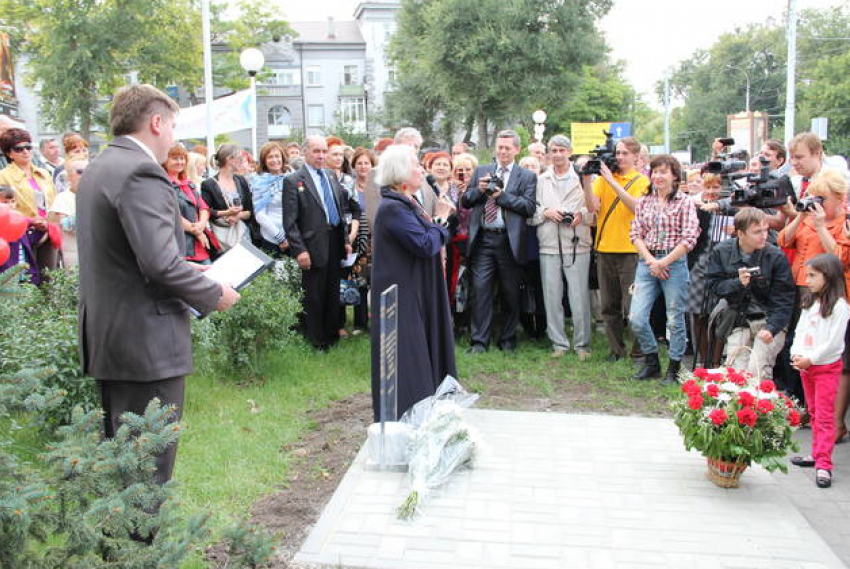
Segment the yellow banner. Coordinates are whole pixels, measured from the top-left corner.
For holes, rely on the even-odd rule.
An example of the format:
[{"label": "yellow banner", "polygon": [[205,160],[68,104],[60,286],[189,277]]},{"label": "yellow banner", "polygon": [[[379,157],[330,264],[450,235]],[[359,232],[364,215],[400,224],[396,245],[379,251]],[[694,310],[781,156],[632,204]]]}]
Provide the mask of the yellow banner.
[{"label": "yellow banner", "polygon": [[574,154],[587,154],[599,145],[604,144],[605,140],[605,135],[603,131],[610,131],[611,123],[571,123],[571,140]]}]

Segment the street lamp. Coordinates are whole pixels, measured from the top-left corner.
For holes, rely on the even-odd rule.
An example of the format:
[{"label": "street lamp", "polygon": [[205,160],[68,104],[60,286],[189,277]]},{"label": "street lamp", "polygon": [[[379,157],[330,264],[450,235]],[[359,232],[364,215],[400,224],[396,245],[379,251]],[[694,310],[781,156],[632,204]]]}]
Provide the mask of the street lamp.
[{"label": "street lamp", "polygon": [[253,48],[246,48],[240,55],[240,65],[250,75],[253,119],[252,136],[252,155],[256,160],[257,154],[257,125],[258,121],[257,110],[257,102],[256,75],[262,68],[265,62],[263,53],[259,49]]},{"label": "street lamp", "polygon": [[364,82],[363,88],[364,96],[364,113],[365,131],[367,139],[369,138],[369,123],[368,114],[369,110],[368,106],[369,100],[369,94],[370,88],[369,84]]},{"label": "street lamp", "polygon": [[727,68],[740,71],[745,74],[746,82],[745,109],[748,114],[750,111],[750,77],[746,69],[736,66],[727,63]]},{"label": "street lamp", "polygon": [[534,130],[534,134],[535,138],[538,142],[542,142],[545,129],[545,123],[547,119],[547,115],[545,111],[541,109],[537,109],[532,115],[532,119],[535,123]]}]

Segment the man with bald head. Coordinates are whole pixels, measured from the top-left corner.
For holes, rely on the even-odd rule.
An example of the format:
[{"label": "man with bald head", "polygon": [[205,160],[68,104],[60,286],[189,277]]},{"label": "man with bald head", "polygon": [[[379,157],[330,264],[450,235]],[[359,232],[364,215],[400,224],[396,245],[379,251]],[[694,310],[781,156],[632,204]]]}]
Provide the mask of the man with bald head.
[{"label": "man with bald head", "polygon": [[348,200],[342,199],[343,191],[336,176],[325,167],[328,150],[325,138],[318,136],[311,136],[306,139],[302,153],[304,164],[297,172],[285,179],[283,190],[283,221],[291,252],[302,271],[303,305],[303,323],[305,336],[313,346],[322,351],[326,350],[339,340],[339,296],[341,273],[341,260],[351,251],[346,224],[346,215],[351,213],[348,208]]}]

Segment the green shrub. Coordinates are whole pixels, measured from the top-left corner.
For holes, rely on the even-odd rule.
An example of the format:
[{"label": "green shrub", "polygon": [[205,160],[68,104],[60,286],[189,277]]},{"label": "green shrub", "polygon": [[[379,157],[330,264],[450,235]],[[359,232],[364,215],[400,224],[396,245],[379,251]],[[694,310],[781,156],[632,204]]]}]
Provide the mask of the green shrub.
[{"label": "green shrub", "polygon": [[212,368],[217,375],[242,379],[256,378],[259,374],[262,356],[280,349],[295,338],[294,329],[300,309],[300,295],[294,292],[291,273],[281,273],[270,271],[254,280],[241,294],[241,299],[234,307],[223,313],[215,313],[209,317],[209,323],[202,320],[194,323],[193,336],[196,349],[195,359],[198,370]]},{"label": "green shrub", "polygon": [[78,274],[75,268],[62,271],[54,271],[51,275],[51,280],[40,288],[27,284],[20,285],[12,296],[4,296],[0,305],[0,322],[4,323],[0,330],[0,368],[11,373],[27,368],[46,368],[52,371],[44,380],[47,387],[64,391],[63,401],[45,412],[45,427],[52,427],[70,422],[73,408],[78,405],[87,410],[98,406],[96,382],[82,373],[78,352],[78,323],[77,312],[78,290]]}]

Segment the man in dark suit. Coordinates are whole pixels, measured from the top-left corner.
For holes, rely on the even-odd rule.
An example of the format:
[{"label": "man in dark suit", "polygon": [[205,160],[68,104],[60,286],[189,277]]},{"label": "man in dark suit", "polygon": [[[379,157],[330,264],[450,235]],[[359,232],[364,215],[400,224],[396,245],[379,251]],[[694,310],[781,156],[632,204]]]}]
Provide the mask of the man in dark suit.
[{"label": "man in dark suit", "polygon": [[[104,411],[105,436],[112,438],[119,427],[119,418],[126,410],[140,415],[155,396],[165,405],[175,405],[180,418],[184,396],[184,377],[192,371],[190,307],[203,314],[231,307],[239,298],[238,293],[205,277],[202,272],[184,259],[182,225],[175,192],[162,166],[174,141],[173,133],[178,106],[166,95],[150,85],[133,85],[117,91],[110,114],[110,124],[114,140],[85,170],[77,196],[77,233],[80,273],[79,330],[81,362],[86,373],[97,379]],[[170,479],[177,450],[175,444],[157,458],[156,480],[163,484]]]},{"label": "man in dark suit", "polygon": [[[515,165],[514,160],[520,149],[520,138],[513,130],[498,132],[496,144],[496,163],[477,167],[462,200],[462,205],[472,210],[469,226],[469,247],[471,263],[473,296],[472,315],[471,353],[483,353],[489,348],[493,310],[493,287],[498,280],[501,295],[502,323],[499,345],[502,350],[513,351],[516,346],[516,328],[519,320],[521,267],[526,261],[527,219],[535,213],[536,174]],[[488,184],[495,175],[503,181],[505,189],[487,192]]]},{"label": "man in dark suit", "polygon": [[341,261],[351,250],[345,225],[346,214],[350,213],[347,200],[342,199],[342,188],[333,172],[324,168],[327,155],[327,145],[324,138],[312,135],[305,140],[304,151],[305,165],[284,181],[283,194],[283,221],[291,252],[302,271],[302,284],[304,292],[304,321],[306,338],[318,349],[325,350],[339,340],[339,298],[341,274]]}]

